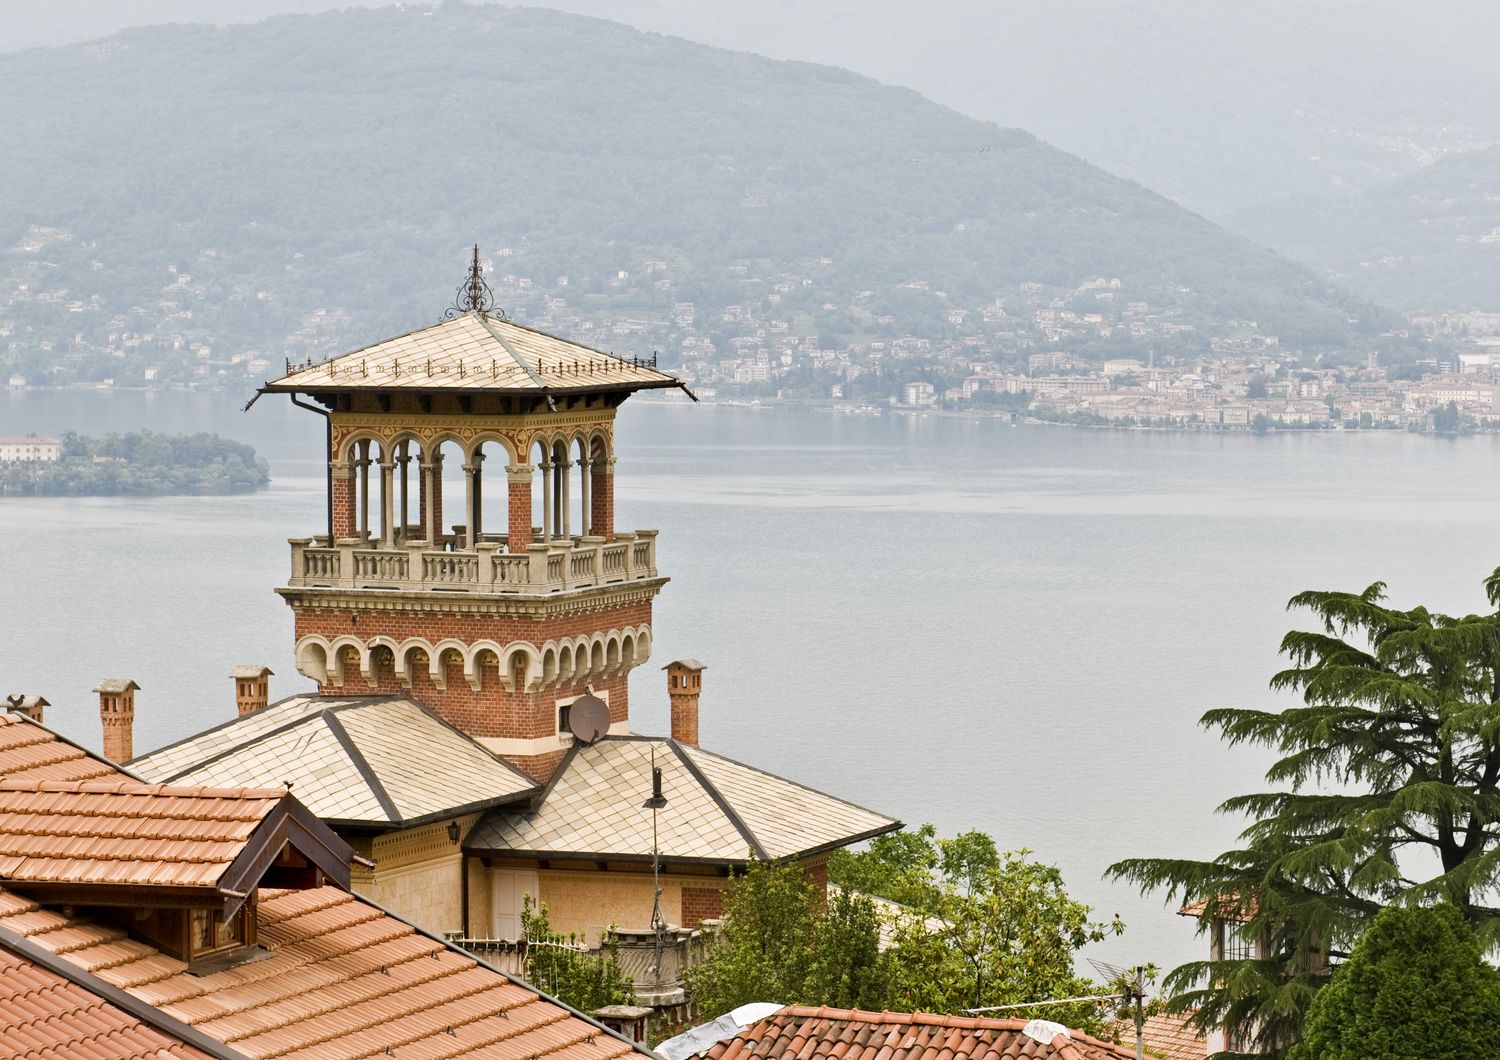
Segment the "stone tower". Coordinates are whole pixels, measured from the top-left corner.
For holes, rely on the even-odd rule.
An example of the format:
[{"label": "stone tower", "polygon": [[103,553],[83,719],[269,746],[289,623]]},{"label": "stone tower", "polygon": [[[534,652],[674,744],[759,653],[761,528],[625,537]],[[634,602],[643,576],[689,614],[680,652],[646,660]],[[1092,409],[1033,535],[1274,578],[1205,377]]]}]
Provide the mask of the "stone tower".
[{"label": "stone tower", "polygon": [[560,710],[590,688],[609,705],[612,731],[628,731],[627,674],[651,652],[652,601],[666,580],[656,569],[656,530],[619,531],[614,520],[615,415],[622,402],[636,390],[681,386],[649,362],[621,358],[512,323],[493,307],[476,252],[468,280],[443,322],[316,364],[296,365],[260,393],[282,393],[327,419],[327,526],[320,536],[291,539],[292,569],[287,586],[278,590],[295,612],[296,666],[328,695],[406,694],[534,776],[545,780],[572,740],[559,726]]}]

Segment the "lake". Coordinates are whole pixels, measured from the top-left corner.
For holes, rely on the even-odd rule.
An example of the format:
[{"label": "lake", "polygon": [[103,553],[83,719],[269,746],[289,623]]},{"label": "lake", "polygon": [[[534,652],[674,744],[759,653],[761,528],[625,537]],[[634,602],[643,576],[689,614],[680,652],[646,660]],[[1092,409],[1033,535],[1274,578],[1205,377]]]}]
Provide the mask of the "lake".
[{"label": "lake", "polygon": [[[1436,438],[1393,433],[1227,435],[1089,431],[937,416],[867,416],[632,400],[618,426],[617,527],[660,527],[659,565],[672,579],[656,603],[654,658],[632,678],[633,726],[646,733],[668,729],[662,662],[688,655],[706,662],[701,722],[704,746],[915,823],[930,821],[946,832],[978,827],[1063,868],[1072,893],[1130,925],[1124,937],[1088,951],[1120,965],[1149,960],[1166,967],[1207,953],[1188,921],[1100,875],[1112,860],[1139,854],[1208,856],[1231,843],[1238,824],[1212,812],[1223,797],[1260,787],[1264,754],[1225,748],[1195,723],[1207,707],[1283,703],[1266,690],[1281,634],[1304,619],[1285,613],[1285,600],[1303,588],[1357,588],[1385,579],[1394,601],[1461,613],[1486,609],[1480,580],[1500,562],[1500,499],[1492,485],[1500,437]],[[106,675],[138,680],[137,753],[233,716],[229,669],[240,662],[271,665],[273,699],[309,687],[292,666],[292,614],[271,590],[288,576],[287,539],[323,529],[322,420],[272,397],[241,413],[246,394],[0,392],[0,434],[211,430],[252,444],[272,463],[273,487],[245,497],[1,499],[0,691],[46,695],[51,726],[93,748],[100,744],[94,683]]]}]

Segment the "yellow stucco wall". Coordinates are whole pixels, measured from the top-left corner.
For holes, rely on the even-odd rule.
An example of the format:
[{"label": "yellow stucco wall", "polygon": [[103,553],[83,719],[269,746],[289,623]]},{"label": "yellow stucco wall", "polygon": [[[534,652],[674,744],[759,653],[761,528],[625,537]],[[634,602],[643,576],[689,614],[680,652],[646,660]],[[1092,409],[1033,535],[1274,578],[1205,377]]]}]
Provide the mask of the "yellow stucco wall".
[{"label": "yellow stucco wall", "polygon": [[[427,930],[437,933],[462,931],[461,859],[460,846],[451,841],[447,833],[448,821],[382,835],[368,843],[368,854],[376,863],[372,870],[356,866],[351,879],[353,890]],[[460,819],[460,826],[466,830],[476,818]]]}]

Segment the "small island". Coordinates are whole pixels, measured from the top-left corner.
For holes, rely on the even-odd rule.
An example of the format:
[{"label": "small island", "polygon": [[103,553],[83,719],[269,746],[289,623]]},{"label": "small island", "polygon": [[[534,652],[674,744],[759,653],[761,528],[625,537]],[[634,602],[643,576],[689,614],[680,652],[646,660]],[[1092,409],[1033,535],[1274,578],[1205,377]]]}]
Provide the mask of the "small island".
[{"label": "small island", "polygon": [[170,435],[147,430],[92,438],[69,432],[58,438],[5,439],[0,451],[0,497],[213,494],[245,493],[265,488],[270,482],[269,466],[251,446],[209,433]]}]

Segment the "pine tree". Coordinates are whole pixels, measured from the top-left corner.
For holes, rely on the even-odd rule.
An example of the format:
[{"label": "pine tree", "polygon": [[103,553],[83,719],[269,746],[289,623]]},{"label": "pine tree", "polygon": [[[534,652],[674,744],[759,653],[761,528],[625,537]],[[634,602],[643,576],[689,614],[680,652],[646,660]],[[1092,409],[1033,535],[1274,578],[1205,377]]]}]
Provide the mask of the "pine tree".
[{"label": "pine tree", "polygon": [[[1266,774],[1277,790],[1229,799],[1219,809],[1251,818],[1240,846],[1209,861],[1144,857],[1120,862],[1109,873],[1181,901],[1205,901],[1204,925],[1215,915],[1245,922],[1238,930],[1261,948],[1254,958],[1188,964],[1173,971],[1165,981],[1177,1008],[1197,1007],[1202,1025],[1244,1029],[1258,1055],[1280,1056],[1300,1035],[1304,1014],[1327,977],[1328,961],[1343,956],[1383,907],[1393,903],[1449,902],[1472,927],[1485,951],[1500,943],[1500,910],[1494,905],[1500,870],[1500,612],[1454,618],[1419,607],[1404,611],[1386,606],[1382,582],[1359,593],[1313,591],[1297,595],[1289,606],[1307,608],[1321,620],[1321,630],[1290,632],[1281,644],[1292,665],[1272,678],[1272,688],[1300,691],[1305,705],[1277,713],[1242,709],[1209,710],[1201,721],[1231,742],[1270,746],[1281,755]],[[1499,569],[1484,583],[1490,604],[1500,609]]]}]

